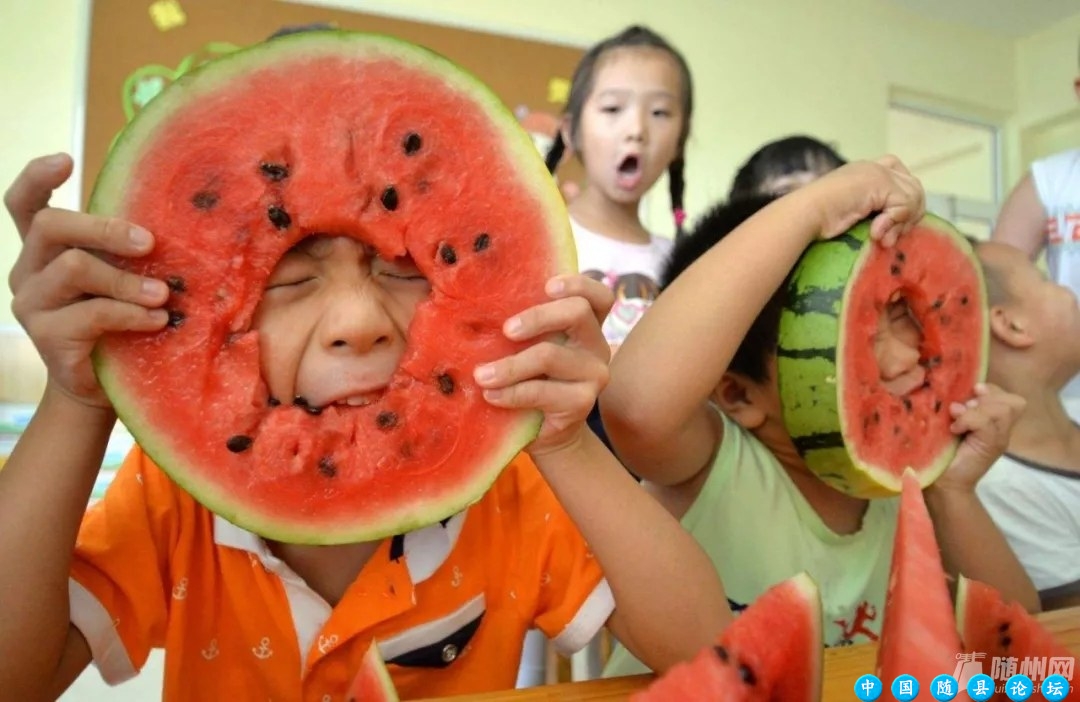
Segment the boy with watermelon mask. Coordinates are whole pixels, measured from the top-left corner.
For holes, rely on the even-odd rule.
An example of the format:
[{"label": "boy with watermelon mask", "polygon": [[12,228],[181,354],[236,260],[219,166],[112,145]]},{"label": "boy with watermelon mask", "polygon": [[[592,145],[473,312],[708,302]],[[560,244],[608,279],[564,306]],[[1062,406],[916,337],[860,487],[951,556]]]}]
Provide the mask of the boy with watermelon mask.
[{"label": "boy with watermelon mask", "polygon": [[[645,494],[584,424],[606,377],[608,349],[599,326],[613,300],[603,285],[580,275],[555,278],[547,288],[551,300],[520,313],[506,334],[525,340],[562,332],[569,341],[495,361],[481,382],[492,404],[537,408],[545,413],[540,434],[466,516],[385,541],[324,547],[268,542],[208,513],[135,448],[102,501],[83,515],[115,415],[95,378],[89,359],[94,342],[106,331],[151,332],[165,325],[166,284],[124,272],[87,253],[86,248],[125,257],[145,255],[153,246],[153,235],[117,220],[49,208],[49,196],[71,174],[72,160],[60,156],[32,161],[11,186],[5,201],[25,242],[10,276],[16,315],[32,337],[49,370],[48,390],[0,476],[0,588],[7,607],[0,630],[0,687],[13,700],[56,698],[92,660],[111,684],[137,674],[151,648],[166,648],[166,699],[342,699],[373,637],[379,641],[402,698],[432,697],[512,687],[526,629],[537,625],[570,651],[586,644],[605,622],[653,667],[664,669],[707,645],[730,618],[720,582],[702,550],[664,509]],[[397,364],[413,308],[427,293],[427,281],[406,261],[380,261],[352,237],[304,238],[277,266],[257,313],[267,383],[274,393],[342,394],[328,379],[344,370],[383,383]],[[379,283],[368,278],[376,268],[390,269],[395,280],[379,294],[355,294]],[[363,398],[365,387],[349,387],[346,400]]]},{"label": "boy with watermelon mask", "polygon": [[[803,462],[783,421],[776,371],[777,330],[784,282],[806,248],[815,240],[835,237],[876,211],[870,235],[887,247],[923,216],[923,190],[898,160],[848,164],[780,198],[738,200],[711,211],[673,255],[659,300],[612,361],[612,380],[600,398],[603,417],[618,456],[703,545],[721,575],[733,609],[740,610],[773,585],[805,570],[818,582],[823,600],[823,636],[826,646],[874,642],[880,635],[899,499],[854,499],[819,479]],[[949,468],[926,493],[948,570],[984,580],[1034,610],[1039,603],[1024,572],[974,494],[974,484],[1000,454],[1024,400],[994,388],[981,388],[969,403],[952,407],[952,432],[966,436]],[[899,306],[880,322],[876,348],[882,380],[903,389],[920,382],[917,350],[918,330]],[[624,648],[617,647],[604,674],[623,675],[648,669]]]},{"label": "boy with watermelon mask", "polygon": [[978,484],[978,495],[1008,540],[1039,591],[1044,610],[1080,605],[1080,426],[1070,417],[1061,395],[1064,385],[1080,372],[1080,307],[1072,290],[1047,278],[1021,250],[999,242],[982,242],[975,247],[985,272],[989,296],[991,338],[989,376],[996,385],[1026,398],[1028,407],[1013,430],[1006,453]]}]

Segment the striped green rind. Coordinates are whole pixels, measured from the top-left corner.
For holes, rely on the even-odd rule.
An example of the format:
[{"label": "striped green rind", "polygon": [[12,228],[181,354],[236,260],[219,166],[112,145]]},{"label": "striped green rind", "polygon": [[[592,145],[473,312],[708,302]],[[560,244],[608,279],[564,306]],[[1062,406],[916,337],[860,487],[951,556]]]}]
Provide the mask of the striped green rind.
[{"label": "striped green rind", "polygon": [[[844,375],[837,370],[836,358],[843,353],[841,330],[845,328],[844,314],[850,282],[855,279],[874,245],[870,238],[870,220],[865,220],[840,237],[812,244],[797,264],[788,287],[788,298],[781,315],[778,340],[777,373],[784,421],[794,444],[808,468],[822,480],[841,492],[861,498],[893,497],[902,491],[901,475],[888,468],[864,464],[854,458],[850,449],[850,432],[844,424],[840,409]],[[954,440],[934,460],[918,472],[919,481],[924,487],[932,483],[949,465],[958,445]],[[957,247],[974,259],[975,254],[970,245],[950,223],[928,213],[921,223],[939,232],[951,234]],[[985,379],[988,354],[982,353],[978,377]],[[984,324],[982,348],[989,348],[989,326]],[[985,289],[981,266],[974,265],[981,284]]]}]

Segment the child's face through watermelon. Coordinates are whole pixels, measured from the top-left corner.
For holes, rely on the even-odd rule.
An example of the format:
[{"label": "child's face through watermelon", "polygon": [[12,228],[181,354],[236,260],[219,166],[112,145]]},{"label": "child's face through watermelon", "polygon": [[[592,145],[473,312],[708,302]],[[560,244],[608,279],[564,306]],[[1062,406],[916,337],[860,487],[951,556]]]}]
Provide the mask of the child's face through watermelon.
[{"label": "child's face through watermelon", "polygon": [[[805,469],[783,421],[782,404],[779,390],[776,357],[774,353],[768,363],[768,376],[763,383],[755,383],[741,376],[735,380],[729,373],[714,395],[726,414],[750,431],[787,465]],[[920,362],[921,329],[903,298],[896,298],[880,312],[878,330],[872,339],[881,379],[884,386],[896,395],[904,395],[921,386],[925,379],[926,369]]]},{"label": "child's face through watermelon", "polygon": [[311,408],[338,404],[367,405],[383,391],[404,351],[407,330],[417,304],[428,297],[430,285],[410,259],[384,260],[361,242],[345,236],[314,236],[301,241],[282,257],[269,279],[255,317],[255,327],[260,334],[261,371],[272,395],[287,401],[301,397]]}]

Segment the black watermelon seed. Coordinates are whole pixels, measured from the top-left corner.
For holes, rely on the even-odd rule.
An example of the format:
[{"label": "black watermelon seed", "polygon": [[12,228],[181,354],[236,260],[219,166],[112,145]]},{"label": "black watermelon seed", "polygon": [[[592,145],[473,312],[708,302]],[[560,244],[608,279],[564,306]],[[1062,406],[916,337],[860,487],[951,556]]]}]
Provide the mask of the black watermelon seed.
[{"label": "black watermelon seed", "polygon": [[944,298],[940,297],[934,301],[932,305],[932,309],[939,309],[943,306],[944,302]]},{"label": "black watermelon seed", "polygon": [[876,410],[874,410],[872,414],[872,421],[876,424],[880,423],[880,413]]},{"label": "black watermelon seed", "polygon": [[960,301],[961,305],[965,306],[968,304],[969,300],[967,296],[966,295],[961,297]]},{"label": "black watermelon seed", "polygon": [[444,263],[448,265],[454,265],[457,261],[456,251],[448,244],[444,244],[440,245],[439,254]]},{"label": "black watermelon seed", "polygon": [[1003,634],[1009,630],[1010,626],[1009,622],[1004,622],[998,627],[999,632]]},{"label": "black watermelon seed", "polygon": [[251,437],[244,435],[235,435],[226,440],[226,446],[228,450],[234,453],[240,453],[251,447],[253,440]]},{"label": "black watermelon seed", "polygon": [[264,162],[260,164],[260,170],[268,179],[274,182],[279,182],[287,177],[289,173],[287,166],[280,164]]},{"label": "black watermelon seed", "polygon": [[938,366],[942,363],[942,358],[939,354],[939,356],[934,356],[928,359],[927,366],[931,368]]},{"label": "black watermelon seed", "polygon": [[299,396],[295,396],[293,400],[293,405],[306,408],[308,406],[308,402],[305,397]]},{"label": "black watermelon seed", "polygon": [[448,374],[444,373],[437,376],[437,381],[440,391],[445,395],[450,395],[454,392],[455,386],[454,379]]},{"label": "black watermelon seed", "polygon": [[474,245],[473,247],[475,252],[479,252],[487,249],[490,245],[490,235],[486,233],[481,233],[474,241]]},{"label": "black watermelon seed", "polygon": [[305,409],[309,414],[317,416],[323,412],[323,408],[319,407],[311,406],[307,406]]},{"label": "black watermelon seed", "polygon": [[752,686],[756,684],[756,677],[751,669],[745,664],[740,664],[738,667],[738,672],[743,682],[748,685]]},{"label": "black watermelon seed", "polygon": [[940,400],[936,400],[934,404],[933,412],[937,413],[941,411],[942,406],[942,402]]},{"label": "black watermelon seed", "polygon": [[900,275],[901,271],[900,265],[893,264],[890,268],[891,275],[896,276]]},{"label": "black watermelon seed", "polygon": [[336,467],[331,457],[327,456],[321,458],[318,465],[319,472],[324,476],[328,478],[332,478],[336,476]]},{"label": "black watermelon seed", "polygon": [[1006,635],[1002,637],[1001,642],[1002,646],[1006,648],[1010,646],[1011,642],[1011,637]]},{"label": "black watermelon seed", "polygon": [[166,278],[165,282],[170,290],[177,293],[182,293],[186,291],[186,284],[182,278],[175,276],[171,276]]},{"label": "black watermelon seed", "polygon": [[397,191],[393,186],[388,186],[384,191],[381,197],[381,202],[384,208],[389,211],[393,211],[397,209],[399,202]]},{"label": "black watermelon seed", "polygon": [[381,411],[376,417],[376,423],[379,428],[384,429],[389,429],[395,427],[398,421],[398,417],[396,413],[389,411]]},{"label": "black watermelon seed", "polygon": [[913,407],[911,400],[907,397],[903,397],[902,400],[905,410],[909,413],[912,411]]},{"label": "black watermelon seed", "polygon": [[280,400],[270,395],[267,402],[270,407],[276,407],[282,404]]},{"label": "black watermelon seed", "polygon": [[178,328],[183,325],[186,319],[185,315],[182,311],[176,310],[168,310],[168,321],[167,326],[174,329]]},{"label": "black watermelon seed", "polygon": [[901,429],[898,425],[894,425],[893,428],[893,436],[897,436],[901,433]]},{"label": "black watermelon seed", "polygon": [[270,221],[277,229],[281,230],[288,229],[291,225],[292,221],[290,215],[281,207],[274,205],[268,208],[267,213]]},{"label": "black watermelon seed", "polygon": [[191,201],[193,206],[197,209],[206,211],[214,208],[219,200],[219,194],[209,191],[199,191],[193,196]]},{"label": "black watermelon seed", "polygon": [[714,651],[718,658],[723,662],[727,662],[729,658],[729,655],[724,646],[720,645],[714,645]]},{"label": "black watermelon seed", "polygon": [[939,320],[941,325],[946,327],[951,324],[951,316],[943,314],[941,315]]},{"label": "black watermelon seed", "polygon": [[406,155],[412,155],[419,151],[422,145],[422,139],[417,133],[409,133],[403,141],[403,148]]},{"label": "black watermelon seed", "polygon": [[900,262],[902,263],[906,261],[906,257],[904,253],[900,250],[896,251],[896,259]]}]

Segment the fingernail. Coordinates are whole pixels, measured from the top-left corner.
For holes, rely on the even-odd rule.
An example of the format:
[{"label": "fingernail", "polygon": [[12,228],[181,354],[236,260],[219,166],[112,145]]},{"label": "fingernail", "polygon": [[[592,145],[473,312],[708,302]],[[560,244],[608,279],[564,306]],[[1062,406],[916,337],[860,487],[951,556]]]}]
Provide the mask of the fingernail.
[{"label": "fingernail", "polygon": [[565,281],[561,279],[553,279],[548,281],[546,287],[549,295],[556,295],[564,291],[566,286]]},{"label": "fingernail", "polygon": [[132,244],[140,249],[150,245],[152,241],[152,236],[149,231],[141,227],[136,226],[132,226],[129,231],[129,239]]},{"label": "fingernail", "polygon": [[486,400],[491,401],[496,401],[502,398],[504,393],[503,389],[488,389],[484,391],[484,396]]},{"label": "fingernail", "polygon": [[489,382],[495,378],[495,367],[491,364],[485,364],[477,367],[474,371],[474,376],[478,383],[482,383]]},{"label": "fingernail", "polygon": [[967,408],[965,404],[954,402],[950,404],[950,411],[953,413],[963,413]]},{"label": "fingernail", "polygon": [[157,324],[162,325],[168,322],[169,316],[167,311],[163,309],[154,309],[148,311],[152,321]]},{"label": "fingernail", "polygon": [[141,283],[141,291],[143,295],[149,298],[157,299],[165,290],[166,288],[165,284],[160,281],[153,279],[143,279]]},{"label": "fingernail", "polygon": [[518,317],[512,317],[506,322],[505,331],[507,335],[514,336],[520,333],[523,328],[523,321]]}]

